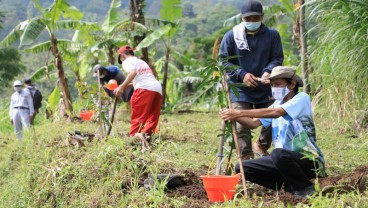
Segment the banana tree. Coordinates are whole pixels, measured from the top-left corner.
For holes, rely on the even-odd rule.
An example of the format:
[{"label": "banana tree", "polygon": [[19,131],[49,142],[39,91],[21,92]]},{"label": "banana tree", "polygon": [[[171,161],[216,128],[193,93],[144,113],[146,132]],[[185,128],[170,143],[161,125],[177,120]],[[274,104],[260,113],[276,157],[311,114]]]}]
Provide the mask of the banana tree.
[{"label": "banana tree", "polygon": [[[145,25],[145,19],[144,15],[143,10],[145,4],[145,0],[129,0],[130,16],[130,21],[133,22],[139,23],[143,25]],[[142,59],[149,64],[150,64],[147,47],[145,47],[141,49],[142,51]],[[146,36],[146,35],[144,32],[143,34],[134,36],[134,45],[138,45]],[[135,27],[132,23],[131,28],[133,30],[135,30]]]},{"label": "banana tree", "polygon": [[32,49],[37,51],[48,47],[48,49],[54,57],[54,63],[57,69],[58,78],[65,103],[66,113],[71,114],[73,110],[71,96],[64,70],[62,57],[58,47],[60,43],[56,37],[56,31],[59,29],[75,29],[82,25],[80,20],[83,15],[78,9],[72,6],[65,0],[54,0],[50,7],[46,9],[43,8],[38,0],[32,0],[35,8],[39,11],[41,15],[24,21],[19,24],[1,41],[0,45],[5,46],[11,46],[15,41],[19,40],[19,48],[29,48],[39,37],[43,31],[47,30],[50,41],[36,45]]},{"label": "banana tree", "polygon": [[179,20],[182,16],[181,0],[162,0],[162,7],[160,11],[160,19],[155,22],[160,22],[165,25],[154,31],[150,34],[137,46],[137,50],[147,47],[153,44],[157,40],[161,39],[164,43],[165,49],[165,56],[164,71],[162,87],[163,95],[162,107],[165,108],[167,84],[169,66],[170,56],[172,49],[172,41],[178,28],[178,23],[174,22]]},{"label": "banana tree", "polygon": [[[89,62],[82,62],[82,67],[90,67],[91,64],[95,64],[101,62],[107,62],[111,65],[115,64],[116,51],[118,47],[122,45],[129,44],[136,45],[134,42],[137,34],[143,35],[148,32],[148,28],[144,26],[144,20],[143,23],[135,22],[139,20],[133,19],[122,19],[121,15],[121,1],[116,0],[112,0],[104,21],[99,29],[93,32],[86,30],[77,30],[73,38],[73,41],[79,43],[84,43],[82,44],[90,50],[81,51],[84,58],[79,60],[89,60]],[[134,11],[130,11],[132,16],[137,16],[132,14]]]}]

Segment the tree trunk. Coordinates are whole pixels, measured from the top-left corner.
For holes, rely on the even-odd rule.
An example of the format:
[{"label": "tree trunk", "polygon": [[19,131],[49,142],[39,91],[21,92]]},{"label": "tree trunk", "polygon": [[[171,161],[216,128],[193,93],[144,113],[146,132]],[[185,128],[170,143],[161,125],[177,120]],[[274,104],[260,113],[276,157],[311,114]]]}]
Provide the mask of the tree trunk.
[{"label": "tree trunk", "polygon": [[164,73],[162,88],[162,106],[163,110],[165,108],[166,98],[166,89],[168,74],[168,69],[170,54],[170,50],[168,47],[165,55]]},{"label": "tree trunk", "polygon": [[67,79],[66,79],[63,67],[62,58],[60,55],[60,54],[57,47],[57,40],[53,35],[50,37],[51,45],[51,49],[52,53],[55,58],[55,64],[58,71],[58,76],[61,86],[63,97],[65,103],[66,113],[64,116],[69,116],[66,114],[70,114],[69,115],[73,112],[72,101],[70,91],[68,87]]},{"label": "tree trunk", "polygon": [[[144,0],[130,0],[130,21],[135,22],[141,23],[141,24],[145,25],[145,20],[143,10],[144,4]],[[142,48],[142,60],[143,60],[148,64],[150,65],[150,62],[148,54],[148,49],[146,48]],[[144,36],[134,36],[134,46],[136,46],[145,38],[145,34],[142,35]],[[135,29],[133,28],[132,28],[133,30]]]},{"label": "tree trunk", "polygon": [[110,65],[114,65],[115,63],[115,57],[114,59],[115,54],[113,50],[114,48],[114,46],[110,46],[108,49],[108,61]]},{"label": "tree trunk", "polygon": [[299,22],[300,32],[300,47],[301,65],[304,85],[303,90],[304,92],[309,93],[310,91],[309,76],[310,72],[308,68],[308,63],[307,44],[306,34],[305,21],[305,2],[304,0],[300,0]]}]

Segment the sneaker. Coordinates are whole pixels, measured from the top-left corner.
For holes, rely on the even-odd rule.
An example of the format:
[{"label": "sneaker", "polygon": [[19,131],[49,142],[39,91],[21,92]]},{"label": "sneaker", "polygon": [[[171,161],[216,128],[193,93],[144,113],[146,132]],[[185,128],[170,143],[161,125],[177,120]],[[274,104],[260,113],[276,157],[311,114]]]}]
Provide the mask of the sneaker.
[{"label": "sneaker", "polygon": [[311,196],[315,193],[314,184],[311,185],[306,187],[302,190],[299,191],[295,190],[293,194],[294,196],[302,198],[307,198]]},{"label": "sneaker", "polygon": [[257,142],[253,144],[252,148],[254,152],[255,153],[261,156],[267,156],[270,154],[267,151],[267,150],[263,145],[258,142]]}]

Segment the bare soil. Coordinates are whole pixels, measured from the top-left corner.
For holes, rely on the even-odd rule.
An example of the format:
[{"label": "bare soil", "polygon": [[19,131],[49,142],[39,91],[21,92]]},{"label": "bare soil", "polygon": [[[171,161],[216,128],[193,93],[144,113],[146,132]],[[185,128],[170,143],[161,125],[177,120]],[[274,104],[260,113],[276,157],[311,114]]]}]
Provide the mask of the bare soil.
[{"label": "bare soil", "polygon": [[[357,168],[350,173],[322,178],[321,177],[318,181],[322,194],[327,196],[332,193],[337,194],[352,191],[359,191],[359,193],[363,193],[367,189],[368,183],[368,164]],[[191,170],[185,170],[183,176],[184,174],[185,185],[167,193],[167,196],[172,197],[186,197],[192,199],[190,203],[189,201],[184,207],[210,207],[213,203],[209,202],[204,188],[203,187],[202,182],[199,176],[205,174],[205,169],[203,173],[197,173]],[[310,203],[307,199],[296,197],[288,192],[271,190],[258,185],[247,182],[247,188],[248,198],[258,197],[262,197],[265,204],[276,202],[282,202],[286,205],[295,205],[299,203],[306,204]],[[244,194],[238,194],[237,197],[244,197]]]}]

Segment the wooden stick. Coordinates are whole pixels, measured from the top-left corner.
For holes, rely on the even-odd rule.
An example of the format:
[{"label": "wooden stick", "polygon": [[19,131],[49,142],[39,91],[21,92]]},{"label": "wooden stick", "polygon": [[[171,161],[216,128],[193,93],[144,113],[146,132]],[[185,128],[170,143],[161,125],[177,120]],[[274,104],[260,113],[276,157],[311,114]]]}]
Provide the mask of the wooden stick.
[{"label": "wooden stick", "polygon": [[[241,154],[238,142],[238,136],[236,130],[236,123],[235,121],[231,121],[232,129],[232,133],[235,144],[236,149],[237,157],[239,164],[240,170],[242,177],[242,184],[244,188],[244,193],[246,199],[248,197],[247,192],[247,190],[245,182],[245,176],[244,169],[242,163]],[[231,103],[230,97],[229,86],[228,88],[226,73],[223,73],[223,78],[222,76],[224,88],[227,96],[227,99],[228,107],[231,108],[230,102]]]},{"label": "wooden stick", "polygon": [[222,121],[222,129],[221,133],[222,133],[219,143],[218,152],[218,158],[216,170],[216,175],[220,175],[221,171],[221,167],[223,159],[223,149],[224,143],[225,137],[224,139],[225,133],[226,124],[225,121]]},{"label": "wooden stick", "polygon": [[107,132],[107,136],[109,136],[112,128],[112,126],[114,119],[115,112],[117,104],[118,96],[115,96],[114,101],[113,109],[111,117],[111,122],[110,120],[109,127]]},{"label": "wooden stick", "polygon": [[103,132],[103,125],[101,111],[102,106],[101,95],[101,83],[99,70],[97,74],[98,82],[98,120],[99,130],[99,134],[100,136],[98,137],[102,138]]}]

